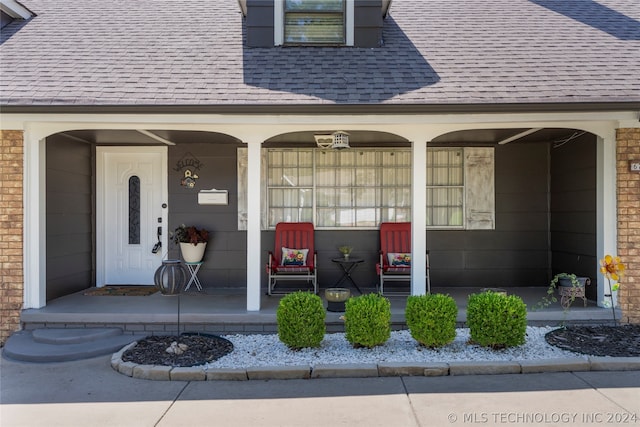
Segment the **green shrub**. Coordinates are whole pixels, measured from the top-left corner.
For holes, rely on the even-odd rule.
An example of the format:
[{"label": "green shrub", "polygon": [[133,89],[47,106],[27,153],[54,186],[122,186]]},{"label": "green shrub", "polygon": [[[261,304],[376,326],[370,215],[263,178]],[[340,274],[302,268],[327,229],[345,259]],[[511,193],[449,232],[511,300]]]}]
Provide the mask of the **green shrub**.
[{"label": "green shrub", "polygon": [[370,348],[383,344],[390,338],[391,330],[390,326],[391,318],[391,314],[390,301],[386,298],[379,294],[366,294],[348,299],[345,304],[345,338],[351,343],[353,347],[365,347]]},{"label": "green shrub", "polygon": [[467,322],[470,329],[471,341],[482,346],[487,346],[495,349],[520,345],[525,342],[526,324],[526,306],[520,297],[513,295],[508,296],[498,293],[489,291],[478,294],[473,294],[469,296],[467,311]]},{"label": "green shrub", "polygon": [[324,337],[326,331],[325,320],[325,311],[321,298],[317,295],[307,292],[299,291],[287,295],[282,298],[277,309],[276,316],[278,327],[278,333],[279,339],[291,349],[298,349],[310,347],[319,347]]},{"label": "green shrub", "polygon": [[440,294],[426,294],[428,295],[412,296],[408,296],[405,312],[405,316],[407,325],[412,337],[421,344],[428,347],[439,347],[448,344],[454,340],[456,335],[456,321],[458,309],[454,299],[448,295]]}]

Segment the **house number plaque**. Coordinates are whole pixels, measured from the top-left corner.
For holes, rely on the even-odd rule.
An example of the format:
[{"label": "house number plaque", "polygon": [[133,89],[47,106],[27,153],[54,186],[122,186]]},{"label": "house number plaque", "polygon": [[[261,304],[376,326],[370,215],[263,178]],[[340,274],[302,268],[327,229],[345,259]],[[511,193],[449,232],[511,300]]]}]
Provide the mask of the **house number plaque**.
[{"label": "house number plaque", "polygon": [[629,167],[631,172],[636,172],[640,173],[640,161],[630,161],[629,163]]}]

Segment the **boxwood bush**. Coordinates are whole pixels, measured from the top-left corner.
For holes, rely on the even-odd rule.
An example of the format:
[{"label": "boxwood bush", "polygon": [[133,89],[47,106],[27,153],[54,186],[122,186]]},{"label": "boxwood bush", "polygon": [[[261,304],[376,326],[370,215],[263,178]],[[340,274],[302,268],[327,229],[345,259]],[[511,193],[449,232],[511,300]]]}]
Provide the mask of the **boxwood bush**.
[{"label": "boxwood bush", "polygon": [[412,337],[422,345],[433,348],[443,346],[450,343],[455,339],[456,333],[456,321],[458,309],[454,299],[451,296],[442,294],[425,294],[427,295],[411,296],[408,297],[405,312],[406,323]]},{"label": "boxwood bush", "polygon": [[362,295],[348,299],[345,304],[345,337],[352,346],[357,348],[360,347],[372,348],[376,346],[384,344],[390,337],[391,333],[391,314],[390,301],[382,295],[373,293]]},{"label": "boxwood bush", "polygon": [[319,347],[324,337],[326,331],[325,320],[326,313],[321,298],[317,295],[308,292],[300,291],[288,294],[281,299],[277,308],[276,317],[278,328],[278,335],[280,340],[291,349],[300,349],[310,347]]},{"label": "boxwood bush", "polygon": [[477,294],[473,294],[469,296],[467,311],[467,322],[470,329],[471,342],[496,349],[520,345],[525,342],[526,326],[527,322],[526,315],[526,306],[520,297],[513,295],[506,295],[490,291]]}]

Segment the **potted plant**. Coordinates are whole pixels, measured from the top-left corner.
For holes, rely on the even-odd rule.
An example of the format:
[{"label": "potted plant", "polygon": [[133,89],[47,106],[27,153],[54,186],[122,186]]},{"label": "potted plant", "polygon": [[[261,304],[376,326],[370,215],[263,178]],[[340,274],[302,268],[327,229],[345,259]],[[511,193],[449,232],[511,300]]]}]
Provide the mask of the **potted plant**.
[{"label": "potted plant", "polygon": [[338,249],[343,256],[345,260],[348,260],[353,249],[353,247],[344,245],[345,246],[340,246]]},{"label": "potted plant", "polygon": [[544,308],[557,301],[554,294],[555,290],[558,289],[561,299],[561,305],[566,311],[577,297],[582,297],[585,301],[585,305],[586,307],[585,286],[590,284],[590,279],[587,277],[579,277],[574,274],[566,273],[559,273],[554,276],[551,281],[547,290],[547,295],[537,304],[536,308]]},{"label": "potted plant", "polygon": [[202,228],[200,229],[194,226],[188,226],[182,224],[175,229],[172,237],[174,242],[180,245],[182,256],[185,262],[190,263],[200,262],[203,258],[207,243],[209,239],[209,234],[208,230]]}]

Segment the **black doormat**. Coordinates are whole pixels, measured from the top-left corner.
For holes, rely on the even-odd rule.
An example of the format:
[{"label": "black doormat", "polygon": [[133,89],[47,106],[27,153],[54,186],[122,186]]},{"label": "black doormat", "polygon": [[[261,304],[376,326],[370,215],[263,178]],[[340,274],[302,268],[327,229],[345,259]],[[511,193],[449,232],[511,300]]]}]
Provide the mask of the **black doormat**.
[{"label": "black doormat", "polygon": [[94,287],[87,289],[84,293],[84,295],[97,296],[145,296],[152,295],[159,290],[154,286],[133,286],[111,285],[113,286]]}]

